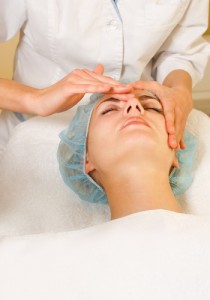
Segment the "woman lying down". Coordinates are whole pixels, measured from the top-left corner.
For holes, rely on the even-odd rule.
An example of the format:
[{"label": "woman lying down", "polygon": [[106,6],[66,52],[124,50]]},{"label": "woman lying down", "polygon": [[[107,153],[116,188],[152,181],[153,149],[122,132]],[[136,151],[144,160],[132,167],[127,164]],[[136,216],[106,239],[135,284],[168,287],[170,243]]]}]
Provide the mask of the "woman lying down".
[{"label": "woman lying down", "polygon": [[92,99],[88,105],[80,106],[69,128],[61,134],[61,142],[58,151],[61,172],[65,181],[82,199],[93,202],[109,203],[112,221],[84,229],[54,234],[44,234],[0,239],[0,300],[70,299],[75,300],[140,300],[175,300],[179,299],[188,300],[209,299],[210,291],[209,279],[210,275],[210,218],[184,214],[174,195],[181,193],[189,186],[192,180],[193,162],[195,161],[196,141],[192,135],[186,134],[185,139],[187,149],[176,152],[169,147],[164,118],[161,105],[157,98],[148,91],[136,91],[125,99],[123,95],[101,96]]},{"label": "woman lying down", "polygon": [[58,157],[61,173],[65,182],[84,200],[95,202],[109,203],[112,219],[119,218],[137,212],[148,210],[161,209],[179,212],[184,212],[174,196],[184,192],[190,186],[193,176],[197,144],[194,136],[189,133],[185,133],[185,142],[187,146],[185,150],[175,151],[168,146],[168,137],[165,127],[165,121],[162,106],[156,96],[149,91],[141,90],[136,90],[130,95],[96,95],[92,96],[90,103],[79,107],[75,116],[68,129],[61,133],[61,142],[58,149]]}]

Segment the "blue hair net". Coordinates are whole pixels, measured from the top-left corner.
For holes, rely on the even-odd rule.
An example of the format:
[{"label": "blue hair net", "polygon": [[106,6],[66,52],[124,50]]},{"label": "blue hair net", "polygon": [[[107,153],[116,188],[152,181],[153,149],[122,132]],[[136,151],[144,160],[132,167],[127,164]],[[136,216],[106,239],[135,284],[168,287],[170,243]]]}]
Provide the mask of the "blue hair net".
[{"label": "blue hair net", "polygon": [[[79,106],[75,115],[68,128],[61,132],[59,136],[61,140],[59,145],[57,154],[60,172],[64,181],[81,199],[94,203],[108,203],[106,195],[104,191],[89,175],[85,173],[86,143],[90,119],[93,110],[98,100],[103,95],[97,94],[92,95],[88,104]],[[182,194],[187,190],[193,181],[197,149],[197,139],[190,132],[185,132],[185,137],[186,149],[177,151],[177,156],[179,163],[179,168],[172,171],[169,177],[170,185],[175,196]]]}]

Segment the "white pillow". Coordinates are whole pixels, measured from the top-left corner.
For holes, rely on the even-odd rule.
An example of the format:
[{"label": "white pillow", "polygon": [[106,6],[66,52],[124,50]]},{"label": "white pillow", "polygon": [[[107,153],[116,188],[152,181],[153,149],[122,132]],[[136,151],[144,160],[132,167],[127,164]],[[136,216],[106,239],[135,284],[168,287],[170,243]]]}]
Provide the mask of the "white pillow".
[{"label": "white pillow", "polygon": [[68,112],[45,118],[36,117],[22,123],[15,128],[13,135],[8,144],[0,165],[0,234],[8,235],[64,231],[82,228],[104,222],[109,219],[109,206],[100,204],[93,204],[80,200],[77,195],[64,184],[59,172],[56,152],[60,140],[58,135],[68,124],[75,112],[75,108]]},{"label": "white pillow", "polygon": [[[63,182],[59,173],[56,155],[59,140],[58,133],[67,126],[75,111],[73,108],[71,111],[46,118],[36,117],[18,125],[11,138],[8,145],[0,167],[0,234],[8,234],[6,235],[64,231],[83,228],[89,226],[105,222],[110,219],[109,206],[100,204],[93,204],[80,200]],[[187,128],[197,136],[199,141],[199,150],[197,162],[196,175],[193,183],[189,190],[178,199],[188,213],[203,215],[210,215],[210,186],[208,176],[210,165],[210,119],[203,113],[194,109],[189,117]]]}]

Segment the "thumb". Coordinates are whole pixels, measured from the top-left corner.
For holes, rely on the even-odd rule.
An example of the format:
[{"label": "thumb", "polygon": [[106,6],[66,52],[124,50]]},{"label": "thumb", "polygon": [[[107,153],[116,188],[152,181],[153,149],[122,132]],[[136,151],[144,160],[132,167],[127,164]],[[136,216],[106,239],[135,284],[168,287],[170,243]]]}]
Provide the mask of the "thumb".
[{"label": "thumb", "polygon": [[104,66],[102,64],[98,64],[93,70],[93,72],[99,75],[103,75],[104,71]]}]

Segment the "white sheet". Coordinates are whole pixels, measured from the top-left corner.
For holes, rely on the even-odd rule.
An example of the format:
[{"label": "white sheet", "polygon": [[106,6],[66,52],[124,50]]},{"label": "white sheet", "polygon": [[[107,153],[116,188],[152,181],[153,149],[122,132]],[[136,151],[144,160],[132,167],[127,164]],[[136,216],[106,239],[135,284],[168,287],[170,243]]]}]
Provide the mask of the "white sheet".
[{"label": "white sheet", "polygon": [[183,214],[161,210],[155,210],[135,214],[120,219],[82,230],[55,234],[46,234],[0,239],[0,300],[6,300],[59,300],[136,300],[142,299],[147,300],[208,300],[210,293],[210,218]]},{"label": "white sheet", "polygon": [[[210,186],[208,177],[210,161],[210,119],[202,113],[194,110],[189,119],[188,128],[198,136],[200,145],[198,154],[196,176],[192,186],[179,200],[188,212],[198,215],[184,214],[161,210],[155,210],[138,213],[110,222],[108,206],[92,204],[79,200],[63,182],[59,174],[56,154],[59,132],[69,121],[68,113],[51,117],[46,119],[36,118],[19,125],[10,141],[0,168],[0,235],[18,235],[14,237],[0,237],[0,300],[47,300],[70,300],[119,300],[174,300],[181,299],[188,300],[209,299],[210,291],[210,206],[209,202]],[[24,236],[20,234],[43,233]],[[48,233],[72,230],[68,232]]]},{"label": "white sheet", "polygon": [[[9,143],[0,168],[0,234],[24,234],[46,232],[53,232],[64,231],[82,228],[105,222],[109,219],[109,210],[108,206],[97,204],[90,204],[79,199],[63,182],[59,174],[56,156],[57,147],[59,142],[58,134],[62,129],[66,127],[74,111],[60,114],[47,118],[42,118],[38,117],[23,123],[17,127]],[[210,165],[210,119],[203,113],[194,109],[189,118],[188,129],[192,132],[196,134],[199,140],[199,150],[197,162],[196,177],[190,189],[179,199],[185,210],[189,213],[201,215],[210,215],[210,182],[208,177]]]}]

